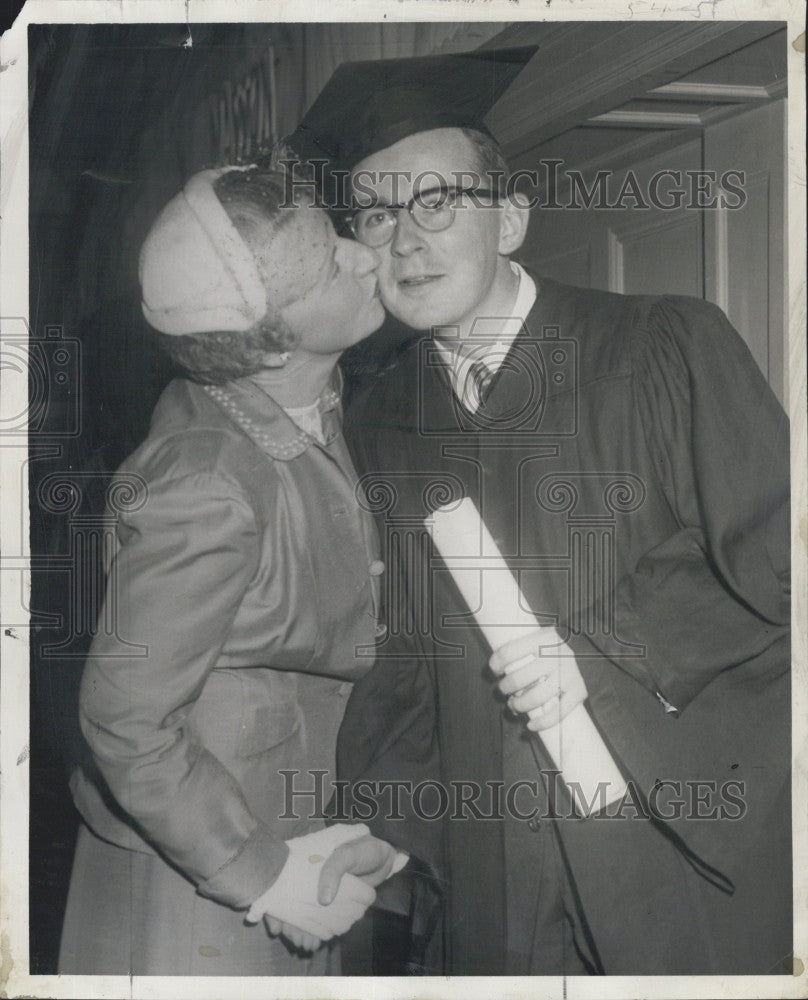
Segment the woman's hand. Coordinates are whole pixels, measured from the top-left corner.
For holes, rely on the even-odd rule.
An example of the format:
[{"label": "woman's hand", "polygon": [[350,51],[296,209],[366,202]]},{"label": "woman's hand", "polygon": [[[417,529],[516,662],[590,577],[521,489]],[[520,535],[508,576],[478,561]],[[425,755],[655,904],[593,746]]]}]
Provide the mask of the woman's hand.
[{"label": "woman's hand", "polygon": [[584,702],[587,696],[587,690],[573,653],[567,644],[559,641],[554,629],[544,627],[528,632],[523,636],[498,648],[489,659],[489,667],[499,679],[498,688],[508,699],[508,706],[515,713],[528,714],[527,728],[537,733],[556,725],[578,705]]},{"label": "woman's hand", "polygon": [[323,940],[300,928],[265,914],[264,920],[270,935],[284,937],[299,949],[306,952],[315,952],[321,945]]}]

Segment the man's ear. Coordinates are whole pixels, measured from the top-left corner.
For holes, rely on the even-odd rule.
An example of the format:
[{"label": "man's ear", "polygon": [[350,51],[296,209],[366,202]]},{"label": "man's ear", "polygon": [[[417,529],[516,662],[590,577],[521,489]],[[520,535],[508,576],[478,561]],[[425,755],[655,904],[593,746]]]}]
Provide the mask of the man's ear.
[{"label": "man's ear", "polygon": [[500,225],[500,235],[498,251],[501,255],[509,256],[520,248],[526,236],[529,219],[529,209],[526,198],[520,192],[514,192],[505,196]]}]

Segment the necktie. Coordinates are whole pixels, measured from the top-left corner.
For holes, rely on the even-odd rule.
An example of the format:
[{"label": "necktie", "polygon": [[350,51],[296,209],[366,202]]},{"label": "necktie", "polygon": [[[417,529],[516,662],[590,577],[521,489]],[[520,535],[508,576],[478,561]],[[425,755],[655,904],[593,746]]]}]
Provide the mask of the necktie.
[{"label": "necktie", "polygon": [[[495,373],[481,360],[475,360],[470,365],[466,381],[467,389],[467,397],[472,408],[476,410],[484,406]],[[469,380],[472,381],[469,387]]]}]

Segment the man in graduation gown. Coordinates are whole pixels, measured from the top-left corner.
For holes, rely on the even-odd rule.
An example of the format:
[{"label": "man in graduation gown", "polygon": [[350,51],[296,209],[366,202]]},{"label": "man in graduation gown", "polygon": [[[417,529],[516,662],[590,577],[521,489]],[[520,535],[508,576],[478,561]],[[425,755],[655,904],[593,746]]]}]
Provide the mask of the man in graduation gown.
[{"label": "man in graduation gown", "polygon": [[[785,416],[742,341],[717,307],[688,298],[625,296],[573,288],[543,279],[509,260],[524,240],[528,213],[517,198],[503,195],[495,145],[481,119],[532,53],[509,51],[341,67],[292,140],[304,155],[323,154],[352,173],[358,208],[351,221],[355,235],[380,253],[380,291],[387,309],[420,335],[353,401],[345,430],[386,545],[388,634],[379,642],[376,667],[354,688],[339,740],[340,777],[349,781],[340,816],[366,820],[376,837],[362,857],[356,845],[332,859],[330,875],[386,864],[385,843],[407,850],[422,876],[416,897],[423,901],[427,883],[442,901],[442,959],[431,950],[425,971],[461,974],[724,974],[790,972],[791,934],[788,433]],[[491,650],[425,533],[424,523],[438,504],[471,496],[539,621],[555,629],[585,686],[586,707],[628,783],[627,797],[584,819],[575,813],[540,741],[527,730],[522,712],[538,704],[541,685],[515,694],[487,668]],[[369,789],[377,792],[375,813],[367,816]],[[393,801],[390,783],[409,782]],[[563,690],[552,711],[565,714]]]}]

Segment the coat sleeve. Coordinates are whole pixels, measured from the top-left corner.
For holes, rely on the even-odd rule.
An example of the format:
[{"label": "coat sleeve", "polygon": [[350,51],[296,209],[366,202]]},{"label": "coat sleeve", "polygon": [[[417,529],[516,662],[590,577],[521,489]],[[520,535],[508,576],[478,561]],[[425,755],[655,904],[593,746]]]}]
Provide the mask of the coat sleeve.
[{"label": "coat sleeve", "polygon": [[[112,568],[104,613],[115,622],[114,636],[99,632],[93,643],[82,680],[80,699],[81,727],[111,793],[151,843],[198,885],[198,891],[228,905],[247,906],[276,878],[288,855],[287,847],[252,815],[238,784],[219,760],[193,738],[188,725],[190,712],[216,662],[258,561],[258,538],[253,512],[236,483],[218,475],[200,474],[151,481],[141,508],[122,517],[119,527],[121,546]],[[120,639],[145,647],[137,656]]]},{"label": "coat sleeve", "polygon": [[632,571],[617,583],[616,608],[621,638],[645,645],[641,679],[680,711],[722,671],[754,658],[787,634],[789,619],[789,443],[787,418],[740,337],[717,307],[698,300],[672,297],[657,301],[633,341],[634,402],[661,484],[679,526],[677,531],[641,558]]}]

